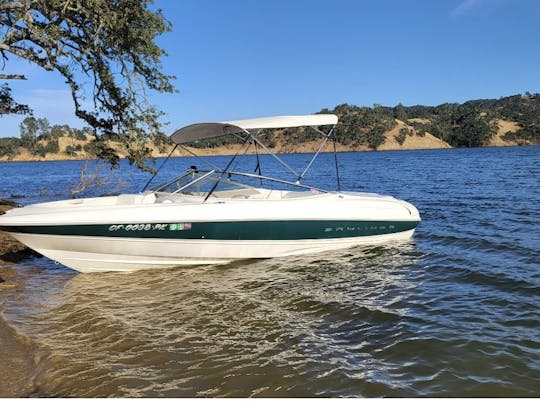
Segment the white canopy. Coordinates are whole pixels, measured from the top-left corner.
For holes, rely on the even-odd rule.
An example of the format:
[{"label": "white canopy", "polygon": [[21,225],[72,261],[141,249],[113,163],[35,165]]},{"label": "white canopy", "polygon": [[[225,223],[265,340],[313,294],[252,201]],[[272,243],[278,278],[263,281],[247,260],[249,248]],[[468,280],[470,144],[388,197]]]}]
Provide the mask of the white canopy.
[{"label": "white canopy", "polygon": [[171,140],[175,143],[179,144],[199,140],[212,138],[222,136],[228,134],[240,133],[246,130],[261,129],[272,129],[307,126],[312,126],[335,125],[338,121],[338,116],[331,114],[317,114],[313,115],[278,116],[214,123],[201,123],[189,125],[174,132],[171,136]]},{"label": "white canopy", "polygon": [[243,129],[249,130],[250,129],[261,129],[297,127],[310,126],[335,125],[338,121],[338,116],[331,114],[316,114],[314,115],[275,116],[225,122],[225,123],[237,126]]}]

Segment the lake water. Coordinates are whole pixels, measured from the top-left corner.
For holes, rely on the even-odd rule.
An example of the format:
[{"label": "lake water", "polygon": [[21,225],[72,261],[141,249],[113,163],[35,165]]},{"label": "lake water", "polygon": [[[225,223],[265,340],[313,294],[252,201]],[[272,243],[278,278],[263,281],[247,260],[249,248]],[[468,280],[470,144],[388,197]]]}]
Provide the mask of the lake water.
[{"label": "lake water", "polygon": [[[303,397],[540,396],[540,147],[517,147],[338,154],[344,189],[394,195],[415,204],[423,218],[411,242],[384,246],[361,247],[317,255],[133,273],[79,274],[41,257],[9,265],[19,288],[0,292],[2,316],[0,326],[14,328],[24,339],[35,366],[29,375],[32,396],[125,397]],[[0,163],[0,197],[21,196],[18,201],[24,204],[69,197],[69,184],[76,181],[82,162]],[[327,189],[335,187],[333,155],[322,156],[308,182]],[[137,191],[149,176],[124,166],[123,187]],[[195,163],[193,159],[173,159],[164,177]],[[277,165],[264,156],[262,174],[277,171]],[[292,166],[305,162],[307,155],[289,155],[287,160]],[[207,160],[222,163],[226,158],[214,157]],[[253,158],[247,164],[251,170],[255,166]]]}]

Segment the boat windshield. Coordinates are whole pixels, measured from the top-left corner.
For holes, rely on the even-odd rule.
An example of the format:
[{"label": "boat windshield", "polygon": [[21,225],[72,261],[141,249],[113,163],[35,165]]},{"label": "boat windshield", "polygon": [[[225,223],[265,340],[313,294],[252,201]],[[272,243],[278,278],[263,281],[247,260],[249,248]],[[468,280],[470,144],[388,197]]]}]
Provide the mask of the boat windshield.
[{"label": "boat windshield", "polygon": [[323,190],[272,178],[251,174],[235,172],[228,172],[216,170],[201,170],[192,167],[188,171],[170,181],[155,188],[151,191],[160,194],[190,195],[204,197],[236,197],[253,198],[258,196],[262,197],[270,192],[279,190],[289,192],[294,191],[303,193],[307,192],[316,193],[328,192]]}]

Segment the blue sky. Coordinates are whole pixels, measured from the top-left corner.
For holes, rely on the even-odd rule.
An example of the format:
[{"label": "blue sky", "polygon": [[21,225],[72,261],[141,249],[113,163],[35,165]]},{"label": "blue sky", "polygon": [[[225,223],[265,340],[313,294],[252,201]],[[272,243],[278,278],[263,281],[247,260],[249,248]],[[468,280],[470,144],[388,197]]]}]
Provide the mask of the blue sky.
[{"label": "blue sky", "polygon": [[[330,1],[308,0],[155,0],[154,7],[162,9],[174,31],[159,38],[158,43],[170,54],[163,62],[165,72],[177,76],[175,84],[180,93],[172,95],[155,94],[152,99],[165,113],[169,131],[192,122],[230,120],[270,115],[311,113],[343,103],[371,106],[376,103],[386,105],[436,105],[446,102],[462,102],[470,99],[493,98],[527,92],[540,92],[540,0],[377,0],[336,0]],[[69,90],[57,73],[46,72],[12,57],[4,69],[4,73],[25,73],[28,77],[27,82],[10,81],[17,100],[30,104],[36,117],[47,117],[52,124],[67,124],[77,127],[84,126],[74,116]],[[19,116],[0,117],[0,136],[19,136]]]}]

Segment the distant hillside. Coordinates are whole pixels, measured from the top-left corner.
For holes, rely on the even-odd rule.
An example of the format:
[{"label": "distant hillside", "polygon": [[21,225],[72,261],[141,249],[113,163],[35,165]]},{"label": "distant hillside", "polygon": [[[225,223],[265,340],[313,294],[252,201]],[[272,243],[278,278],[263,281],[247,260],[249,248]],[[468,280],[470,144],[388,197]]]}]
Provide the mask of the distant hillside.
[{"label": "distant hillside", "polygon": [[527,94],[500,98],[501,99],[474,100],[463,103],[443,104],[435,107],[425,106],[416,106],[406,107],[402,105],[387,107],[377,105],[372,108],[351,106],[346,104],[338,106],[332,110],[321,110],[339,115],[341,124],[338,128],[338,139],[343,143],[360,143],[376,149],[389,140],[388,136],[401,120],[405,126],[399,129],[398,133],[393,135],[400,144],[413,135],[423,136],[430,134],[453,147],[467,147],[540,144],[540,94]]},{"label": "distant hillside", "polygon": [[[372,107],[360,107],[346,104],[338,105],[333,110],[323,109],[319,113],[333,113],[339,116],[339,123],[336,128],[337,151],[424,149],[457,147],[502,146],[540,144],[540,94],[527,94],[496,99],[474,100],[463,103],[448,103],[437,106],[404,106],[400,104],[394,107],[376,105]],[[29,142],[27,135],[20,138],[0,138],[0,160],[28,161],[37,160],[95,159],[93,139],[87,132],[73,129],[64,125],[42,130],[40,135]],[[267,144],[276,152],[313,152],[321,136],[310,128],[292,128],[281,130],[265,130],[262,135]],[[188,145],[202,155],[234,154],[239,147],[237,138],[223,137]],[[168,155],[172,147],[165,138],[164,143],[150,143],[146,146],[151,149],[155,157]],[[122,157],[126,154],[118,142],[106,140],[107,144]],[[178,150],[176,156],[189,155],[184,151]],[[325,150],[333,150],[333,145],[329,143]],[[249,152],[256,152],[253,147]]]},{"label": "distant hillside", "polygon": [[405,113],[408,119],[421,118],[426,122],[412,122],[413,126],[420,131],[424,130],[445,141],[454,147],[467,147],[514,144],[524,145],[531,144],[540,144],[540,94],[528,94],[522,95],[517,95],[495,99],[484,99],[468,101],[462,104],[443,104],[436,107],[429,107],[417,106],[400,108],[400,105],[392,109],[394,114]]},{"label": "distant hillside", "polygon": [[[345,104],[339,105],[332,109],[324,109],[319,112],[338,114],[339,122],[336,128],[336,136],[340,150],[383,150],[396,149],[457,147],[501,146],[540,144],[540,94],[526,94],[494,99],[469,101],[462,104],[450,103],[434,106],[413,106],[407,107],[400,104],[394,107],[378,105],[371,107],[362,107]],[[268,143],[279,150],[292,152],[304,148],[305,144],[321,137],[310,128],[292,128],[278,131],[265,131],[264,135]],[[235,142],[234,138],[216,138],[191,145],[195,147],[221,147]]]}]

